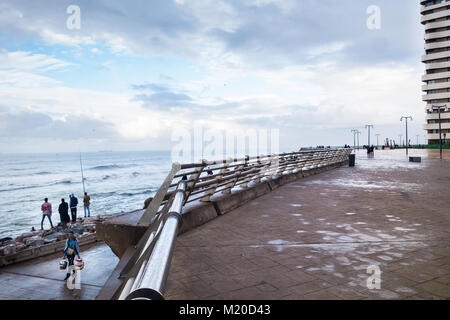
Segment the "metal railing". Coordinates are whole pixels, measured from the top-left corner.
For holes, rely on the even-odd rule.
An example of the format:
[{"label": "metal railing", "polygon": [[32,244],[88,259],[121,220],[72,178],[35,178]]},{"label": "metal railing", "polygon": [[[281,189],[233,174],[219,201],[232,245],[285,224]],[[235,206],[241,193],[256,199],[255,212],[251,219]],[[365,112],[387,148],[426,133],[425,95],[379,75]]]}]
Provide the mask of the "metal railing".
[{"label": "metal railing", "polygon": [[174,243],[181,223],[181,214],[186,188],[186,182],[180,182],[177,189],[167,204],[146,233],[141,239],[136,249],[137,258],[131,260],[127,269],[122,272],[122,277],[127,278],[124,288],[119,296],[119,300],[164,300],[163,293],[171,261]]},{"label": "metal railing", "polygon": [[204,161],[194,164],[174,164],[173,168],[142,217],[138,225],[143,226],[148,226],[148,229],[137,245],[134,256],[130,260],[122,272],[121,277],[125,282],[118,300],[151,300],[164,299],[163,294],[165,284],[170,266],[175,239],[182,222],[181,214],[184,204],[195,202],[210,202],[215,195],[231,194],[235,190],[248,188],[255,184],[279,178],[286,175],[298,173],[342,163],[348,160],[352,149],[323,149],[254,157],[248,157],[223,161]]}]

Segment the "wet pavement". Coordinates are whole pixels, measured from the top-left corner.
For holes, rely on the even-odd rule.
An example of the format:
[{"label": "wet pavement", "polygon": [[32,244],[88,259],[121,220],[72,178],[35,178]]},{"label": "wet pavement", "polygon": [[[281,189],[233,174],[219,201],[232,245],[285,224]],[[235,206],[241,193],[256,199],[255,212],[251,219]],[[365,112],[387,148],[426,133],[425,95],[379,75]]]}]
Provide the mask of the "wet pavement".
[{"label": "wet pavement", "polygon": [[[368,159],[363,151],[358,152],[356,168],[341,168],[286,185],[178,238],[165,294],[168,299],[358,299],[450,299],[450,161],[438,161],[439,151],[410,150],[410,155],[422,156],[422,163],[409,163],[404,150],[376,152],[374,159]],[[377,266],[381,271],[381,289],[369,289],[367,283],[370,276],[367,272],[369,266]],[[446,151],[445,156],[449,158],[450,153]]]},{"label": "wet pavement", "polygon": [[95,298],[117,264],[118,260],[107,245],[101,243],[81,248],[81,256],[85,262],[85,267],[81,274],[81,289],[72,291],[67,288],[66,283],[64,279],[66,272],[59,270],[59,262],[62,258],[62,253],[11,266],[0,268],[0,300],[93,300]]}]

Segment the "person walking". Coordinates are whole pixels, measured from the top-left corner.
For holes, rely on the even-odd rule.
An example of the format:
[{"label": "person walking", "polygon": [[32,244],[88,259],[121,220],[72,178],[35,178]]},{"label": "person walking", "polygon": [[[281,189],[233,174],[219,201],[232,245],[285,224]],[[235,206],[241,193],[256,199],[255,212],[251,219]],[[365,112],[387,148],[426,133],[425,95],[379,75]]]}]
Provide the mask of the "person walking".
[{"label": "person walking", "polygon": [[84,200],[83,198],[84,206],[84,217],[90,217],[90,196],[89,196],[86,191],[84,194]]},{"label": "person walking", "polygon": [[50,202],[48,202],[48,198],[46,198],[45,197],[44,202],[41,206],[42,215],[41,226],[41,230],[43,230],[43,225],[45,217],[47,217],[50,223],[52,229],[54,228],[53,226],[51,217],[52,213],[52,206]]},{"label": "person walking", "polygon": [[[69,267],[74,265],[74,259],[76,255],[80,259],[81,259],[79,251],[79,244],[77,239],[75,236],[73,231],[69,231],[68,234],[68,238],[66,241],[66,243],[64,251],[64,255],[63,259],[68,259],[68,265]],[[63,280],[67,280],[70,276],[70,270],[66,275],[65,279]]]},{"label": "person walking", "polygon": [[70,206],[72,221],[72,223],[76,223],[77,215],[78,198],[72,193],[69,197],[70,197]]},{"label": "person walking", "polygon": [[67,227],[67,223],[70,222],[70,217],[68,213],[69,207],[68,203],[64,201],[66,200],[65,199],[61,199],[61,203],[59,206],[58,211],[60,215],[60,220],[62,224],[64,229]]}]

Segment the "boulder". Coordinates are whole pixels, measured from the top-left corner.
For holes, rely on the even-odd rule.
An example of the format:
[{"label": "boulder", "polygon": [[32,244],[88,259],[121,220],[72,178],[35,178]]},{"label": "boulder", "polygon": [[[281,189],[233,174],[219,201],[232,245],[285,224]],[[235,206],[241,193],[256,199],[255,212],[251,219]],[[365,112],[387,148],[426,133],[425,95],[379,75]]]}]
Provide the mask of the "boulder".
[{"label": "boulder", "polygon": [[17,242],[12,242],[5,246],[1,247],[0,248],[0,256],[6,256],[14,254],[26,248],[26,247],[23,243]]},{"label": "boulder", "polygon": [[102,221],[101,220],[99,217],[90,217],[85,219],[84,220],[82,224],[84,226],[90,224],[95,224]]},{"label": "boulder", "polygon": [[30,237],[26,239],[25,240],[25,245],[27,246],[36,247],[40,246],[44,244],[44,238],[40,236],[32,236],[34,237]]},{"label": "boulder", "polygon": [[12,242],[13,239],[9,237],[4,238],[0,239],[0,247],[5,246],[11,242]]},{"label": "boulder", "polygon": [[86,225],[85,226],[86,230],[91,233],[94,233],[96,230],[96,224],[88,224]]},{"label": "boulder", "polygon": [[47,243],[49,240],[49,243],[56,241],[60,241],[65,239],[67,238],[66,233],[62,232],[55,232],[53,233],[48,235],[44,237],[44,239]]}]

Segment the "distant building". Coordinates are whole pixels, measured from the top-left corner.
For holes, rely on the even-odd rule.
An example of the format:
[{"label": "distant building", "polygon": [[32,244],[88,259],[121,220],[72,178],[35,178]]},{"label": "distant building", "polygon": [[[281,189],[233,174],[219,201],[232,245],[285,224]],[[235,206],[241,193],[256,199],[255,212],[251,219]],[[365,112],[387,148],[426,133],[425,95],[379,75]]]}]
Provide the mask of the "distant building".
[{"label": "distant building", "polygon": [[[423,128],[427,131],[428,144],[439,144],[439,128],[438,111],[433,111],[432,106],[448,106],[450,110],[450,0],[421,0],[421,22],[425,28],[425,49],[426,53],[422,58],[426,68],[426,73],[422,78],[424,84],[422,89],[426,94],[422,97],[426,104],[426,123]],[[446,142],[450,143],[450,111],[441,113],[442,139],[445,137]]]}]

